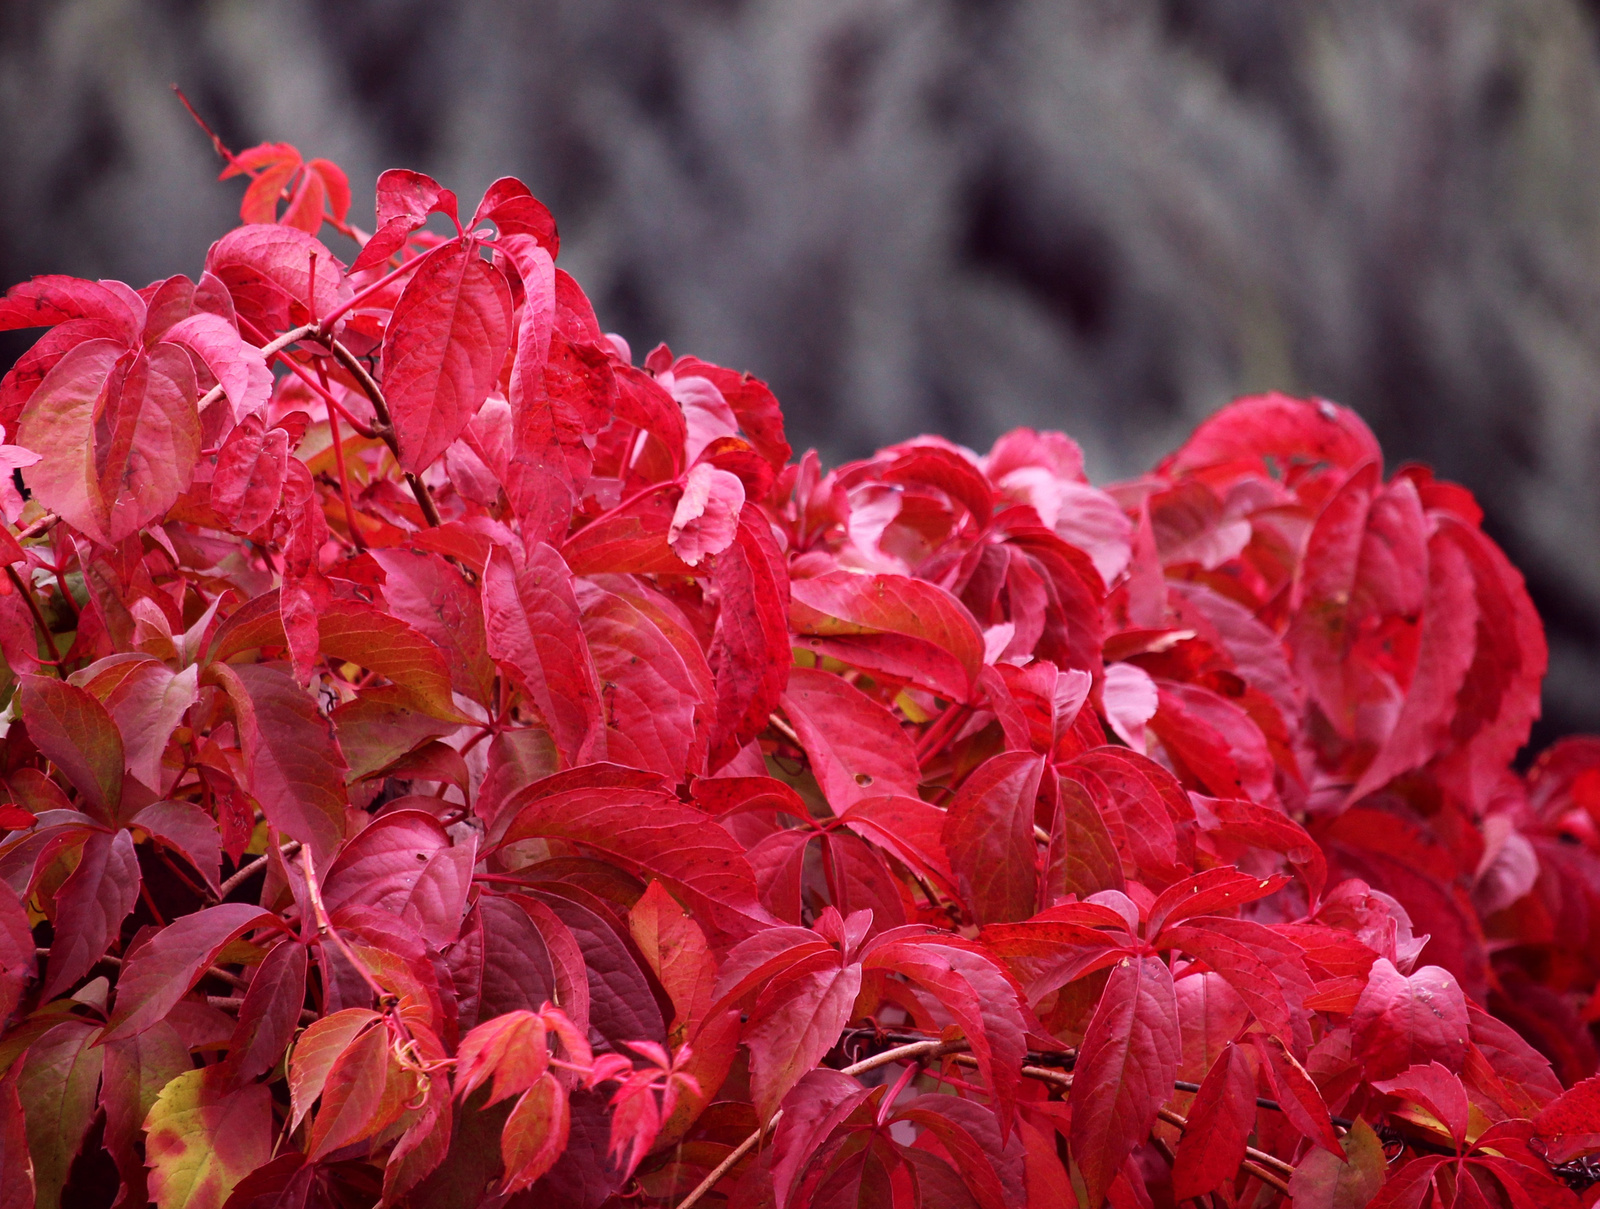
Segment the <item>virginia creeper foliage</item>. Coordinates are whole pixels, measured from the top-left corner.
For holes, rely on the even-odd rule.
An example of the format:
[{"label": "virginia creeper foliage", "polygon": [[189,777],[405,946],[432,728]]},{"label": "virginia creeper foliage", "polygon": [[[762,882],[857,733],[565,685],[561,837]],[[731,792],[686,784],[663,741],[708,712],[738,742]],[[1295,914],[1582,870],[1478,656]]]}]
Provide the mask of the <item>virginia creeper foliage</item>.
[{"label": "virginia creeper foliage", "polygon": [[826,473],[813,452],[792,461],[777,400],[759,379],[658,347],[639,366],[560,267],[555,221],[518,180],[498,180],[464,221],[455,195],[419,172],[385,172],[370,236],[347,223],[351,192],[337,167],[276,143],[233,156],[226,174],[249,176],[240,225],[211,247],[202,272],[145,286],[41,276],[4,296],[0,328],[48,328],[1,383],[0,648],[8,724],[0,743],[0,1205],[258,1209],[719,1204],[755,1207],[1253,1206],[1554,1209],[1594,1203],[1600,1116],[1593,1031],[1600,952],[1600,740],[1565,740],[1518,773],[1547,657],[1539,618],[1468,493],[1412,465],[1387,474],[1371,432],[1347,409],[1273,394],[1238,400],[1147,476],[1097,490],[1067,436],[1015,430],[983,455],[925,436]]}]

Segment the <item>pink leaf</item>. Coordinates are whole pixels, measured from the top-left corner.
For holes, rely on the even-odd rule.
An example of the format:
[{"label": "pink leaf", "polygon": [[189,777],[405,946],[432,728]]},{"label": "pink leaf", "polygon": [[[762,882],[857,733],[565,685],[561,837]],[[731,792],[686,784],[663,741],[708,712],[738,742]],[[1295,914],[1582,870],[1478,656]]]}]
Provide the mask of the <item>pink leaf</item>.
[{"label": "pink leaf", "polygon": [[509,345],[512,316],[511,293],[502,273],[480,257],[471,242],[452,242],[431,252],[409,278],[386,329],[382,352],[384,392],[394,418],[404,471],[419,473],[433,463],[457,438],[492,389]]},{"label": "pink leaf", "polygon": [[265,664],[210,664],[206,673],[225,689],[237,719],[250,772],[250,791],[271,823],[287,835],[309,845],[321,860],[330,854],[344,834],[346,796],[343,775],[345,764],[329,721],[319,713],[314,702],[281,667]]},{"label": "pink leaf", "polygon": [[276,915],[259,907],[241,903],[225,903],[182,916],[153,935],[127,958],[118,982],[115,1009],[107,1025],[106,1042],[136,1034],[160,1020],[177,1004],[229,943],[257,927],[282,926]]},{"label": "pink leaf", "polygon": [[1072,1154],[1081,1169],[1091,1205],[1100,1203],[1125,1158],[1148,1133],[1159,1109],[1171,1095],[1180,1056],[1180,1036],[1171,976],[1162,960],[1154,957],[1129,957],[1113,969],[1078,1054],[1070,1097],[1073,1112],[1070,1137]]},{"label": "pink leaf", "polygon": [[893,714],[839,677],[819,670],[797,667],[790,670],[788,687],[782,699],[784,709],[800,738],[822,791],[837,812],[863,798],[895,793],[915,798],[920,777],[914,749]]},{"label": "pink leaf", "polygon": [[1413,1065],[1439,1061],[1451,1070],[1459,1067],[1465,1055],[1468,1036],[1467,1005],[1458,980],[1438,966],[1426,966],[1408,977],[1399,973],[1387,958],[1380,958],[1373,966],[1352,1018],[1354,1050],[1360,1057],[1369,1080],[1393,1077]]},{"label": "pink leaf", "polygon": [[980,924],[1024,919],[1033,913],[1038,895],[1037,848],[1033,833],[1035,803],[1044,766],[1044,759],[1030,752],[1010,752],[993,757],[969,775],[949,805],[942,833],[943,846],[957,875],[962,892]]},{"label": "pink leaf", "polygon": [[1173,1170],[1173,1195],[1180,1200],[1203,1196],[1233,1178],[1245,1156],[1247,1143],[1256,1123],[1255,1076],[1244,1050],[1229,1042],[1206,1075],[1188,1113],[1188,1124],[1180,1141]]},{"label": "pink leaf", "polygon": [[489,653],[507,666],[553,736],[558,749],[569,764],[583,764],[600,736],[602,723],[598,684],[583,633],[570,572],[558,552],[542,543],[532,549],[519,567],[511,554],[499,546],[493,551],[483,577],[482,595]]},{"label": "pink leaf", "polygon": [[668,536],[669,545],[688,566],[697,566],[706,556],[719,554],[732,543],[737,529],[740,512],[745,502],[744,486],[737,476],[706,463],[699,463],[690,470],[681,496],[675,510]]},{"label": "pink leaf", "polygon": [[51,949],[43,995],[47,1001],[75,985],[106,952],[119,933],[122,923],[139,900],[140,872],[131,835],[125,831],[109,832],[93,831],[84,843],[77,866],[56,893],[57,929]]}]

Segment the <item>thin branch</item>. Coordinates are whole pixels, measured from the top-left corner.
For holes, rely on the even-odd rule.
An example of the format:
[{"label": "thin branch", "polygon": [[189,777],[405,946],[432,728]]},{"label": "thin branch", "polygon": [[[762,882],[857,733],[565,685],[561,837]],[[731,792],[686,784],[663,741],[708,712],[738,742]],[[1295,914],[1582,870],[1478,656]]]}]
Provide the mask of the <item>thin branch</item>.
[{"label": "thin branch", "polygon": [[[249,986],[245,980],[212,964],[200,976],[214,976],[240,989],[245,989]],[[124,959],[110,954],[103,954],[93,964],[105,964],[119,970],[124,966]],[[36,947],[36,955],[47,960],[51,957],[50,947]]]},{"label": "thin branch", "polygon": [[[265,868],[270,858],[270,854],[260,857],[239,869],[220,885],[220,898],[225,899],[231,892],[257,872]],[[279,851],[285,859],[292,858],[299,850],[301,846],[299,841],[292,841],[281,847]]]},{"label": "thin branch", "polygon": [[20,542],[43,533],[61,519],[57,514],[47,512],[15,535],[15,540]]},{"label": "thin branch", "polygon": [[171,89],[196,123],[209,138],[217,154],[232,166],[236,167],[252,179],[257,174],[255,170],[249,169],[240,164],[234,153],[226,147],[220,137],[198,113],[178,84],[172,83]]},{"label": "thin branch", "polygon": [[[1293,1166],[1269,1153],[1246,1146],[1246,1158],[1241,1167],[1284,1194],[1288,1194],[1288,1187],[1279,1176],[1288,1177],[1294,1174]],[[1050,1083],[1063,1088],[1071,1088],[1074,1077],[1069,1073],[1025,1064],[1021,1069],[1022,1074],[1038,1081]],[[1187,1129],[1188,1121],[1184,1116],[1162,1106],[1157,1114],[1160,1119],[1181,1129]],[[959,1055],[954,1059],[958,1064],[976,1066],[976,1061]]]},{"label": "thin branch", "polygon": [[[340,488],[342,504],[347,526],[357,550],[366,550],[366,543],[356,524],[349,482],[336,409],[330,408],[328,414],[332,444]],[[326,391],[328,383],[325,369],[319,364],[317,368],[318,377]]]},{"label": "thin branch", "polygon": [[5,569],[8,577],[14,587],[23,597],[35,622],[43,636],[45,644],[50,653],[51,661],[59,677],[65,681],[67,674],[62,664],[61,654],[55,642],[54,637],[30,588],[26,586],[13,565],[8,564]]},{"label": "thin branch", "polygon": [[[316,331],[315,326],[308,325],[291,329],[260,348],[265,359],[269,360],[283,349]],[[197,401],[196,410],[203,411],[225,394],[224,388],[220,382]],[[183,95],[179,92],[180,100]]]},{"label": "thin branch", "polygon": [[[967,1050],[967,1042],[930,1040],[910,1043],[880,1053],[845,1068],[840,1073],[853,1076],[893,1062],[910,1059],[924,1060]],[[688,1209],[699,1202],[778,1122],[783,1114],[780,1108],[768,1122],[746,1138],[682,1200],[678,1202],[677,1209]]]},{"label": "thin branch", "polygon": [[775,712],[769,715],[769,724],[803,751],[805,746],[791,725]]},{"label": "thin branch", "polygon": [[[321,339],[335,358],[355,379],[372,404],[378,422],[374,429],[389,448],[398,464],[402,460],[397,435],[387,403],[379,386],[358,359],[336,339],[329,336]],[[441,518],[430,491],[418,475],[408,471],[405,476],[429,527],[439,527]]]},{"label": "thin branch", "polygon": [[393,1002],[393,997],[375,978],[365,964],[333,926],[323,903],[310,850],[302,846],[299,855],[319,935],[331,941],[362,977],[381,1005],[387,1006]]}]

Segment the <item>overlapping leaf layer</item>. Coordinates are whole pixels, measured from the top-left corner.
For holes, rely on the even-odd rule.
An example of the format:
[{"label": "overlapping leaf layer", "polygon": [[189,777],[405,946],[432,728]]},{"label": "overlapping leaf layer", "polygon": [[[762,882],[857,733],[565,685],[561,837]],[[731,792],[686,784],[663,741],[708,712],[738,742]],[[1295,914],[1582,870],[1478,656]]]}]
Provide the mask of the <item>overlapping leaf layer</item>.
[{"label": "overlapping leaf layer", "polygon": [[[2,383],[0,622],[8,721],[0,751],[0,1206],[222,1209],[650,1205],[967,1207],[1366,1206],[1547,1209],[1595,1202],[1600,1105],[1593,1023],[1600,1015],[1600,740],[1565,740],[1518,773],[1547,659],[1539,618],[1468,493],[1412,465],[1387,473],[1369,430],[1336,405],[1266,394],[1224,408],[1148,477],[1096,489],[1068,437],[1016,430],[983,456],[929,436],[825,473],[812,453],[793,462],[777,401],[760,380],[658,347],[639,366],[560,267],[555,222],[519,181],[497,181],[464,223],[454,194],[417,172],[384,173],[371,237],[348,225],[344,175],[277,143],[236,156],[246,222],[211,248],[203,273],[147,286],[38,277],[0,300],[0,328],[48,328]],[[321,239],[326,228],[356,246],[348,268]]]}]

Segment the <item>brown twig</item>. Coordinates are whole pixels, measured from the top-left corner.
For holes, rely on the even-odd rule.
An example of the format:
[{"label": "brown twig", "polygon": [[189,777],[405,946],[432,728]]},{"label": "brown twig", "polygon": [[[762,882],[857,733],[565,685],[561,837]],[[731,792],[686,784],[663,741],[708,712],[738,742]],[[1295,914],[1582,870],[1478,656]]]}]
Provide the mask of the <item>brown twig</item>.
[{"label": "brown twig", "polygon": [[[221,884],[219,898],[224,899],[241,884],[266,866],[270,859],[270,854],[260,857],[239,869]],[[280,848],[280,854],[285,858],[292,858],[301,848],[299,841],[292,841]]]}]

